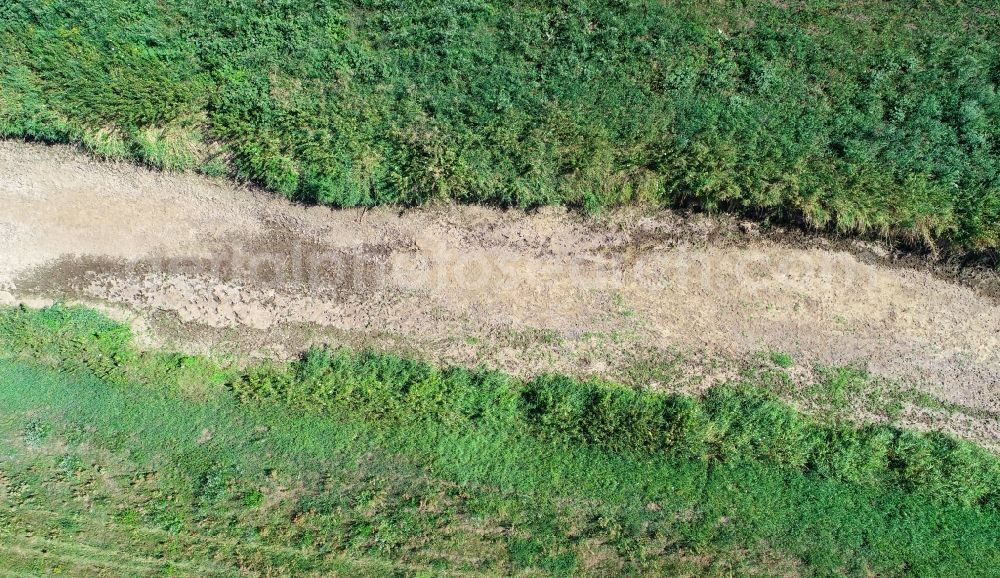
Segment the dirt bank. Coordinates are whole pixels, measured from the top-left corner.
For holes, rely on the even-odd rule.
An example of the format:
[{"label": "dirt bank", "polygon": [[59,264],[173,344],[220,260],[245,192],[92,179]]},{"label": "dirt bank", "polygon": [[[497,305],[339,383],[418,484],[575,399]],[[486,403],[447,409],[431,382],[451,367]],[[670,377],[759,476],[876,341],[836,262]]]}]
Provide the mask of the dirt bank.
[{"label": "dirt bank", "polygon": [[[987,411],[1000,410],[1000,305],[988,294],[996,279],[978,274],[978,288],[950,282],[929,271],[893,266],[889,249],[874,243],[854,243],[855,251],[821,239],[787,244],[728,219],[621,211],[589,219],[554,208],[529,214],[474,207],[334,211],[326,208],[297,206],[259,192],[192,175],[161,174],[128,165],[98,162],[65,148],[2,141],[0,157],[0,299],[72,298],[119,308],[150,329],[147,339],[192,349],[219,348],[287,355],[312,342],[390,347],[440,361],[489,364],[522,374],[550,370],[619,377],[637,362],[672,352],[687,360],[736,359],[762,351],[785,351],[802,363],[860,364],[875,374],[914,383],[944,400]],[[729,376],[733,368],[718,367],[718,377]]]}]

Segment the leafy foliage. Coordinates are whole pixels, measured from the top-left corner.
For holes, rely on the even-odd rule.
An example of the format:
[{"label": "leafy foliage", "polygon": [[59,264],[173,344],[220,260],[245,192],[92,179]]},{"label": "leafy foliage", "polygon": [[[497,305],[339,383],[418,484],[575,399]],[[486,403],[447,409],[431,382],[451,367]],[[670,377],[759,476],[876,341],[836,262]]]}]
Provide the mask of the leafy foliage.
[{"label": "leafy foliage", "polygon": [[218,171],[204,144],[218,141],[228,148],[234,174],[301,200],[339,206],[424,202],[436,198],[519,206],[559,203],[590,208],[633,202],[729,209],[796,219],[842,230],[868,230],[972,248],[1000,246],[1000,99],[996,88],[1000,74],[1000,19],[992,2],[736,2],[541,0],[511,4],[488,1],[310,0],[200,2],[15,0],[0,7],[0,135],[82,142],[102,154],[138,158],[159,167],[180,168],[202,162],[207,170]]}]

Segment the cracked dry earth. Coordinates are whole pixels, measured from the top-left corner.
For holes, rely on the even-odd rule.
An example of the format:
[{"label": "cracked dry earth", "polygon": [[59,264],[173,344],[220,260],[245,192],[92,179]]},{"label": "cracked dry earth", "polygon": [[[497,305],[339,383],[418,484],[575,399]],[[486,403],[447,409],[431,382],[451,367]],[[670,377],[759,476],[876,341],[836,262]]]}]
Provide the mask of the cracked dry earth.
[{"label": "cracked dry earth", "polygon": [[479,207],[382,208],[363,211],[298,206],[262,192],[195,175],[164,174],[125,164],[100,162],[68,148],[0,141],[0,301],[36,304],[62,299],[96,306],[132,323],[143,343],[203,352],[291,356],[312,343],[379,347],[445,363],[484,364],[526,376],[549,370],[627,380],[637,364],[672,358],[669,370],[695,388],[736,375],[743,361],[763,351],[789,352],[798,362],[792,372],[807,380],[814,364],[851,364],[971,410],[945,426],[993,445],[1000,439],[1000,307],[995,295],[949,280],[927,268],[892,265],[888,249],[875,243],[787,242],[724,218],[625,209],[590,218],[557,208],[528,213]]}]

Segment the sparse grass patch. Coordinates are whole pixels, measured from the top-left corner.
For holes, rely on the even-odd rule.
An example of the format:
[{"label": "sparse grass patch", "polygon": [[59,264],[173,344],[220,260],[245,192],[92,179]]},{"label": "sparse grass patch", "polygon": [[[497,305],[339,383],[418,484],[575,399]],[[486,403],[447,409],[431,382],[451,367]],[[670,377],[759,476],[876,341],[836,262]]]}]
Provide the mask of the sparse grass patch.
[{"label": "sparse grass patch", "polygon": [[627,384],[637,387],[658,389],[672,385],[682,385],[686,381],[692,380],[684,375],[683,369],[684,357],[679,353],[655,349],[643,350],[636,344],[634,354],[634,362],[627,365],[624,372],[623,381]]},{"label": "sparse grass patch", "polygon": [[84,132],[81,136],[82,144],[89,150],[100,157],[107,159],[119,159],[128,158],[130,154],[130,144],[122,134],[115,127],[107,127],[92,131]]},{"label": "sparse grass patch", "polygon": [[199,162],[198,149],[202,147],[202,140],[200,134],[193,129],[174,126],[167,127],[149,127],[138,132],[135,139],[141,150],[141,155],[148,164],[160,169],[181,171],[194,168]]}]

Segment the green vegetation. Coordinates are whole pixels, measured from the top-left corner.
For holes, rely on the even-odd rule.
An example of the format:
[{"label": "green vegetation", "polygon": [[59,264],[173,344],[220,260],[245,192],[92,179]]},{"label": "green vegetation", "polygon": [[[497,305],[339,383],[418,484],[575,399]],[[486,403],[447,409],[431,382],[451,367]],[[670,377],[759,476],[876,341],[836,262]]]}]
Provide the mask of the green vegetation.
[{"label": "green vegetation", "polygon": [[591,1],[553,2],[334,0],[228,1],[12,0],[0,7],[0,135],[79,142],[100,154],[137,159],[162,168],[194,168],[250,179],[296,199],[341,206],[423,202],[436,198],[519,206],[559,203],[590,208],[633,202],[729,209],[851,230],[870,230],[972,249],[1000,246],[1000,43],[1000,22],[994,1],[841,3],[816,0],[781,2]]},{"label": "green vegetation", "polygon": [[772,362],[779,367],[786,369],[791,368],[794,364],[794,359],[788,354],[781,352],[771,352],[769,356]]},{"label": "green vegetation", "polygon": [[134,350],[127,329],[85,309],[0,309],[0,528],[0,565],[25,572],[168,574],[229,575],[246,571],[270,574],[375,574],[520,573],[547,575],[788,573],[798,575],[990,575],[1000,562],[1000,460],[985,451],[944,436],[813,421],[745,383],[717,388],[701,399],[640,392],[609,384],[547,376],[525,382],[494,372],[434,367],[388,355],[312,349],[297,362],[239,367],[199,357]]}]

